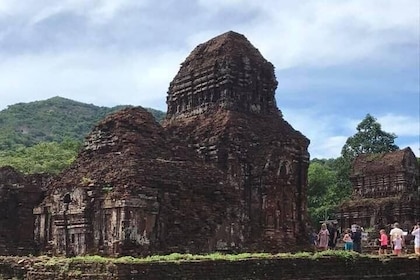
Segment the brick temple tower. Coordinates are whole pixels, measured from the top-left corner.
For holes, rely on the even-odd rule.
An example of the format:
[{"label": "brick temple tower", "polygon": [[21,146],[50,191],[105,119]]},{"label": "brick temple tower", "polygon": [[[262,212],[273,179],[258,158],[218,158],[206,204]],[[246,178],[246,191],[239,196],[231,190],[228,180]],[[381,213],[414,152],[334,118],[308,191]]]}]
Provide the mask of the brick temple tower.
[{"label": "brick temple tower", "polygon": [[277,84],[273,67],[243,35],[230,31],[197,46],[183,62],[179,71],[170,85],[167,98],[168,110],[167,117],[163,125],[172,135],[185,140],[189,146],[194,148],[202,159],[224,171],[228,182],[241,195],[237,210],[239,219],[230,230],[240,236],[244,246],[252,248],[278,248],[286,244],[295,244],[300,234],[305,233],[307,171],[309,159],[308,150],[309,140],[289,125],[283,118],[281,112],[276,106],[275,95]]}]

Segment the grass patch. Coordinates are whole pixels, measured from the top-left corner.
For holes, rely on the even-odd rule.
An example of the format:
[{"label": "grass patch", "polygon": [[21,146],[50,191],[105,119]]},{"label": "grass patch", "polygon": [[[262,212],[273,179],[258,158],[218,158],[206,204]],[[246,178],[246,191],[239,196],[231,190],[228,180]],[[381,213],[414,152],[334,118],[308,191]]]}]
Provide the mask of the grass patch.
[{"label": "grass patch", "polygon": [[88,255],[86,256],[80,256],[72,257],[68,259],[70,262],[74,262],[78,263],[80,262],[97,263],[106,263],[111,261],[113,259],[106,257],[104,257],[96,255]]},{"label": "grass patch", "polygon": [[326,250],[328,251],[323,251],[314,253],[313,258],[314,259],[325,257],[333,257],[346,260],[347,261],[353,261],[359,258],[365,257],[368,255],[362,255],[358,253],[353,251],[337,250]]},{"label": "grass patch", "polygon": [[97,264],[114,263],[128,264],[139,263],[170,262],[174,263],[202,261],[240,261],[250,259],[312,259],[314,260],[327,257],[344,259],[347,260],[354,260],[358,258],[378,258],[374,255],[362,255],[352,251],[334,250],[328,250],[326,251],[317,252],[281,253],[276,254],[264,253],[247,253],[231,254],[215,253],[200,255],[174,253],[166,255],[155,255],[143,257],[139,257],[125,256],[117,258],[97,256],[98,255],[78,256],[70,258],[58,257],[38,257],[43,259],[36,262],[48,266],[56,266],[65,267],[72,263],[99,263]]}]

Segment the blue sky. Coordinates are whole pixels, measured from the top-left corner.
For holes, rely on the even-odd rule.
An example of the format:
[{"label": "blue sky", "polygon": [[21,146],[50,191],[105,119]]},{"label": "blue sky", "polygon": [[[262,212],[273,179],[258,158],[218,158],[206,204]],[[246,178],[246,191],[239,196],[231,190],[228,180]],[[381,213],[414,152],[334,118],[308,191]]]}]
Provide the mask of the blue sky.
[{"label": "blue sky", "polygon": [[370,112],[381,123],[383,130],[397,134],[396,144],[402,148],[408,146],[419,156],[420,113],[420,29],[419,0],[309,0],[293,1],[271,0],[258,1],[248,0],[173,0],[163,1],[141,0],[24,0],[0,0],[0,110],[19,102],[27,102],[60,96],[101,106],[113,106],[122,104],[139,105],[166,111],[166,92],[181,63],[197,44],[230,30],[244,34],[266,59],[274,64],[279,85],[276,92],[277,103],[286,120],[311,139],[310,152],[312,158],[324,158],[337,157],[347,138],[355,133],[357,124]]}]

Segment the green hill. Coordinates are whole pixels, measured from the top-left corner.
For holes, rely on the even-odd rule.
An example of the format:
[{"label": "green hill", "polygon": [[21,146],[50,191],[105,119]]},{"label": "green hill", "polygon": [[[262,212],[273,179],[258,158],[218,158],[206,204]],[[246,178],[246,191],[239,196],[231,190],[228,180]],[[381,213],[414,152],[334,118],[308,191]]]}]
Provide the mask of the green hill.
[{"label": "green hill", "polygon": [[[66,139],[78,141],[82,141],[86,135],[90,132],[94,125],[108,114],[128,106],[118,106],[110,108],[106,107],[101,107],[90,104],[83,103],[60,97],[54,97],[46,100],[24,103],[19,103],[9,106],[7,109],[0,111],[0,151],[13,150],[19,147],[29,147],[41,142],[61,142]],[[164,118],[165,113],[154,109],[146,108],[159,122]]]}]

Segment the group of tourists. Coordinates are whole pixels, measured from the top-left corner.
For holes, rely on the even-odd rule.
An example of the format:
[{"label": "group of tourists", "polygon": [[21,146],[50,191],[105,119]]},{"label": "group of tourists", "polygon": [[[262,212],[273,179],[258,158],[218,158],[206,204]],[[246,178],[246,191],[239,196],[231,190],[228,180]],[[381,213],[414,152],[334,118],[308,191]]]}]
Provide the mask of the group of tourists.
[{"label": "group of tourists", "polygon": [[[320,250],[335,249],[337,244],[340,240],[341,236],[339,231],[337,227],[337,223],[335,221],[329,224],[323,223],[320,230],[314,240],[314,245]],[[362,240],[362,233],[363,229],[357,225],[353,225],[351,230],[350,228],[345,230],[342,239],[344,243],[344,250],[353,250],[357,252],[361,253],[362,248],[361,244]]]},{"label": "group of tourists", "polygon": [[[323,223],[318,234],[312,232],[311,240],[312,244],[319,250],[335,249],[338,242],[342,241],[344,244],[344,250],[351,251],[362,252],[362,236],[363,228],[360,226],[355,224],[350,228],[344,230],[342,236],[341,236],[337,226],[337,222],[335,221],[329,224]],[[409,233],[403,232],[398,223],[394,223],[388,235],[385,229],[381,229],[377,240],[379,244],[379,248],[378,253],[381,255],[387,254],[388,246],[390,246],[393,254],[398,256],[401,255],[403,247],[405,246],[405,237]],[[415,254],[420,255],[420,223],[417,223],[413,228],[410,234],[414,237],[414,250]]]},{"label": "group of tourists", "polygon": [[[378,249],[378,254],[382,255],[387,254],[388,245],[390,245],[392,249],[392,253],[397,256],[401,255],[403,247],[405,246],[405,237],[407,233],[403,232],[398,223],[394,223],[393,228],[390,230],[389,237],[384,229],[380,229],[380,236],[378,240],[380,244],[379,251]],[[414,252],[416,255],[420,255],[420,223],[418,223],[412,228],[411,234],[414,238]]]}]

